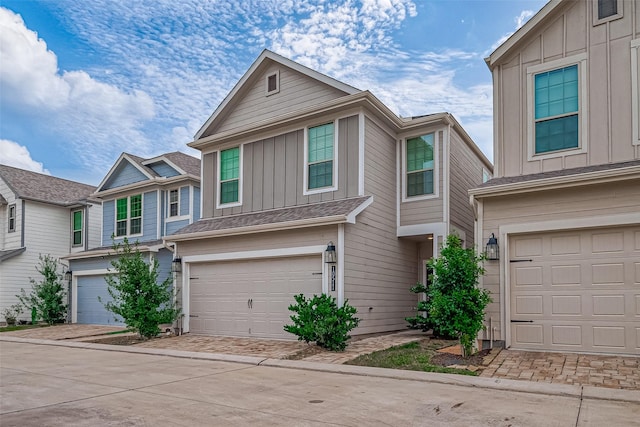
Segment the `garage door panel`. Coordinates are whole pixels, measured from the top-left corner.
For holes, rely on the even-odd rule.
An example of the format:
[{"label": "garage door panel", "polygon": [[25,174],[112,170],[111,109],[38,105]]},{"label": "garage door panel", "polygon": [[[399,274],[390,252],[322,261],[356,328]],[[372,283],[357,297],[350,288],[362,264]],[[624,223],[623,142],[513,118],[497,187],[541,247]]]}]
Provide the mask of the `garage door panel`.
[{"label": "garage door panel", "polygon": [[91,324],[114,325],[119,326],[124,325],[121,319],[110,312],[105,308],[103,303],[113,301],[107,290],[107,284],[103,275],[96,276],[78,276],[76,289],[77,295],[76,299],[77,303],[76,314],[77,312],[77,323],[84,324]]},{"label": "garage door panel", "polygon": [[511,344],[514,348],[548,350],[574,350],[594,352],[613,352],[623,354],[639,354],[640,290],[640,266],[638,249],[640,228],[636,226],[571,232],[541,233],[533,235],[511,236],[509,245],[510,265],[509,283],[510,293]]},{"label": "garage door panel", "polygon": [[321,255],[309,257],[299,257],[202,263],[191,265],[191,276],[198,278],[190,280],[190,288],[191,314],[195,316],[190,323],[190,332],[200,334],[242,336],[294,339],[295,337],[282,330],[285,324],[290,323],[288,306],[295,302],[294,295],[301,293],[307,295],[320,294],[322,290],[322,264]]}]

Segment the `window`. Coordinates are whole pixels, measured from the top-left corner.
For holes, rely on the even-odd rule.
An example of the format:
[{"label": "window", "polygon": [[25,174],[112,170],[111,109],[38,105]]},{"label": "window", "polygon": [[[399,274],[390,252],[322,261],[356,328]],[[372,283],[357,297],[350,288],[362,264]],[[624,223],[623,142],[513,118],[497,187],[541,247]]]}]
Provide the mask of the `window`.
[{"label": "window", "polygon": [[434,194],[434,162],[435,158],[434,147],[434,133],[426,135],[412,138],[408,138],[405,145],[406,173],[406,183],[405,185],[407,198],[425,195],[430,195]]},{"label": "window", "polygon": [[323,125],[309,128],[307,134],[307,190],[323,189],[333,187],[334,163],[334,124],[330,123]]},{"label": "window", "polygon": [[169,217],[179,216],[179,189],[169,190]]},{"label": "window", "polygon": [[593,2],[593,15],[594,25],[598,25],[603,23],[617,19],[622,18],[623,14],[623,0],[598,0]]},{"label": "window", "polygon": [[266,96],[271,95],[279,92],[279,71],[266,75]]},{"label": "window", "polygon": [[136,235],[142,233],[142,195],[134,195],[125,198],[117,199],[116,202],[116,236]]},{"label": "window", "polygon": [[240,150],[239,147],[228,149],[220,152],[219,195],[219,205],[234,203],[239,203]]},{"label": "window", "polygon": [[72,211],[72,242],[73,246],[78,246],[82,245],[83,229],[83,214],[82,210]]},{"label": "window", "polygon": [[13,233],[16,229],[16,205],[14,204],[15,205],[10,205],[8,208],[8,231]]},{"label": "window", "polygon": [[561,156],[578,152],[586,152],[587,131],[586,122],[583,112],[586,107],[586,91],[584,86],[586,81],[586,53],[529,67],[527,71],[528,121],[528,160],[534,160]]}]

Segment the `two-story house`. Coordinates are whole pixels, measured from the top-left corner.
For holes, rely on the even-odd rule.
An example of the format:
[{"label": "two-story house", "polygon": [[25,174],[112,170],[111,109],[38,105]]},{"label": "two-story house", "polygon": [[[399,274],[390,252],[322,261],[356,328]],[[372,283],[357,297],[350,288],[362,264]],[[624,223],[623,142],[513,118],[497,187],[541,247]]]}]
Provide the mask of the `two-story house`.
[{"label": "two-story house", "polygon": [[400,118],[369,92],[359,90],[265,49],[198,132],[190,146],[202,152],[202,219],[164,239],[175,245],[176,257],[182,261],[181,288],[182,308],[185,315],[184,331],[193,333],[294,339],[282,329],[291,314],[288,310],[295,294],[330,294],[341,304],[346,300],[357,309],[361,322],[354,334],[406,329],[405,317],[413,314],[418,298],[408,290],[416,281],[427,281],[425,261],[437,255],[440,244],[448,233],[457,232],[469,246],[473,244],[473,214],[466,192],[492,173],[492,166],[457,121],[448,112],[410,118]]},{"label": "two-story house", "polygon": [[482,246],[493,235],[499,246],[498,259],[487,261],[483,286],[491,291],[494,301],[489,307],[487,319],[496,340],[504,340],[509,348],[523,349],[640,354],[640,116],[639,100],[640,80],[640,6],[637,1],[617,0],[577,1],[553,0],[486,59],[494,81],[494,136],[495,178],[469,193],[477,218],[477,243]]},{"label": "two-story house", "polygon": [[[42,278],[36,269],[39,263],[39,255],[49,255],[58,259],[72,252],[78,252],[99,244],[99,232],[102,215],[101,202],[91,197],[96,187],[72,181],[4,165],[0,165],[0,223],[2,227],[0,234],[0,311],[18,302],[16,296],[23,288],[28,294],[31,288],[30,277],[39,282]],[[27,319],[31,313],[26,313],[22,316]]]},{"label": "two-story house", "polygon": [[163,237],[200,219],[200,160],[180,152],[172,152],[146,159],[123,152],[91,196],[102,201],[100,240],[98,244],[88,250],[67,255],[72,273],[71,288],[71,322],[76,323],[105,324],[121,324],[104,307],[103,303],[110,300],[104,275],[113,274],[114,243],[120,243],[126,238],[131,244],[135,244],[147,262],[157,259],[159,264],[159,281],[163,281],[172,274],[173,249],[162,242]]}]

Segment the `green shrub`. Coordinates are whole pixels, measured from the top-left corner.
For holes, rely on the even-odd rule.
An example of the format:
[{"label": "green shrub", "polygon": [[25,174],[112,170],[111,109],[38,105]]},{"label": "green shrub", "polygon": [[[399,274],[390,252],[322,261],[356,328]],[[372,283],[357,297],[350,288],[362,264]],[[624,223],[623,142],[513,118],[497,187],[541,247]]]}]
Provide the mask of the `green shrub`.
[{"label": "green shrub", "polygon": [[19,303],[12,305],[9,307],[2,310],[2,315],[5,319],[7,326],[16,325],[17,319],[23,311],[23,306]]},{"label": "green shrub", "polygon": [[179,315],[179,310],[175,305],[172,289],[172,280],[170,276],[162,282],[158,284],[158,262],[155,258],[150,266],[146,263],[135,244],[133,248],[125,237],[122,244],[114,244],[114,249],[119,257],[111,263],[117,273],[106,276],[107,290],[113,300],[103,304],[107,310],[122,318],[128,328],[139,333],[141,337],[149,339],[156,336],[160,331],[158,324],[173,323]]},{"label": "green shrub", "polygon": [[428,261],[433,270],[433,282],[428,291],[428,317],[436,334],[458,337],[466,357],[472,353],[477,334],[481,330],[484,316],[484,311],[491,299],[487,291],[477,287],[479,276],[485,272],[480,263],[484,257],[476,255],[473,249],[464,249],[459,238],[454,235],[449,235],[439,258]]},{"label": "green shrub", "polygon": [[[418,302],[416,310],[417,314],[414,316],[409,317],[405,317],[405,321],[409,323],[408,327],[411,329],[421,329],[425,331],[432,328],[431,323],[426,315],[428,311],[428,302],[425,297],[425,299]],[[410,291],[417,294],[427,295],[427,287],[420,282],[418,282],[410,288]]]},{"label": "green shrub", "polygon": [[35,270],[43,276],[43,280],[39,282],[32,278],[29,279],[32,286],[31,293],[27,295],[26,291],[22,288],[20,294],[16,295],[22,305],[28,309],[31,313],[33,324],[40,320],[50,325],[56,323],[61,323],[65,321],[67,312],[66,297],[66,290],[63,284],[63,275],[58,272],[59,266],[59,261],[55,258],[49,255],[39,255],[39,264]]},{"label": "green shrub", "polygon": [[287,308],[294,313],[290,317],[294,325],[285,325],[284,330],[298,336],[298,340],[308,342],[315,342],[319,346],[334,351],[343,351],[346,347],[347,340],[351,337],[347,334],[358,325],[360,319],[355,317],[357,310],[345,301],[342,307],[338,307],[335,298],[325,294],[306,299],[302,293],[294,297],[296,302]]}]

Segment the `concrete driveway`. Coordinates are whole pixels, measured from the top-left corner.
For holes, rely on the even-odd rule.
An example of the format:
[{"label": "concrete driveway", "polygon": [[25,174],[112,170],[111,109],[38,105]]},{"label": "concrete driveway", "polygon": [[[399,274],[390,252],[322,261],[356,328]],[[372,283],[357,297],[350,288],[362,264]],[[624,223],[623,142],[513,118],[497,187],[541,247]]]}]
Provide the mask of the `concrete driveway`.
[{"label": "concrete driveway", "polygon": [[245,364],[69,347],[59,345],[41,345],[3,341],[0,346],[0,413],[3,427],[40,425],[55,426],[137,425],[224,426],[315,426],[324,425],[357,426],[397,425],[410,426],[430,425],[463,426],[599,426],[603,425],[632,426],[640,417],[640,393],[636,392],[544,384],[533,387],[537,392],[523,392],[522,382],[435,374],[277,360]]}]

